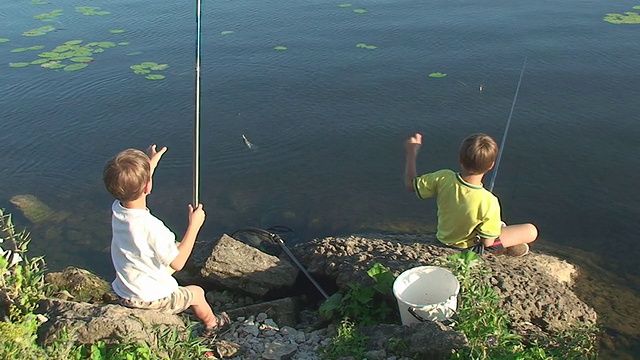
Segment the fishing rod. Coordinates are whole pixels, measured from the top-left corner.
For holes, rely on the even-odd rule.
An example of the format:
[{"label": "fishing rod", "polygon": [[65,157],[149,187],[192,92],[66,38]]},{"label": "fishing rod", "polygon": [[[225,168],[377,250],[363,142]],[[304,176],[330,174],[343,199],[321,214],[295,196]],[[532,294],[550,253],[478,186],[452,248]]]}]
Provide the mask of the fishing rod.
[{"label": "fishing rod", "polygon": [[527,57],[525,56],[516,89],[505,130],[502,139],[496,161],[495,166],[493,170],[489,184],[489,191],[493,193],[493,189],[497,175],[499,166],[504,148],[510,124],[512,117],[518,94],[526,64]]},{"label": "fishing rod", "polygon": [[195,87],[195,118],[193,132],[193,142],[194,146],[193,151],[193,205],[195,209],[199,204],[199,180],[200,148],[200,102],[201,98],[200,93],[201,82],[200,67],[201,51],[200,53],[201,43],[201,0],[197,0],[196,9],[196,37],[195,70],[196,74]]}]

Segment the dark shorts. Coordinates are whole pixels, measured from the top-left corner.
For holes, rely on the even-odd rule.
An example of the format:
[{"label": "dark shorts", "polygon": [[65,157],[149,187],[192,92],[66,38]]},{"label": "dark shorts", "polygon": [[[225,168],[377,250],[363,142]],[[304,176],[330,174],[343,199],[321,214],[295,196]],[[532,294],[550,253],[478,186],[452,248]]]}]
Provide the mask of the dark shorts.
[{"label": "dark shorts", "polygon": [[448,247],[456,249],[461,251],[468,250],[472,251],[480,255],[484,254],[486,252],[492,252],[498,250],[504,249],[504,247],[501,242],[499,238],[496,238],[494,242],[491,246],[484,246],[480,243],[474,246],[467,248],[460,248],[446,245],[448,246]]}]

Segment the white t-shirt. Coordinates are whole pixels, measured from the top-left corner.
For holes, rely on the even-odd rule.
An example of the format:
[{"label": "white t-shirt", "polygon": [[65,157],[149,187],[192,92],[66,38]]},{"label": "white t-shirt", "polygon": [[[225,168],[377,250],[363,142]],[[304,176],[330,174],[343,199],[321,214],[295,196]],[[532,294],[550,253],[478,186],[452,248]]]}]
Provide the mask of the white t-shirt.
[{"label": "white t-shirt", "polygon": [[178,283],[169,273],[169,265],[179,254],[174,233],[160,220],[152,215],[148,209],[132,209],[124,208],[117,199],[112,206],[112,232],[111,255],[117,278],[111,283],[116,294],[123,298],[139,301],[152,301],[166,297],[178,289]]}]

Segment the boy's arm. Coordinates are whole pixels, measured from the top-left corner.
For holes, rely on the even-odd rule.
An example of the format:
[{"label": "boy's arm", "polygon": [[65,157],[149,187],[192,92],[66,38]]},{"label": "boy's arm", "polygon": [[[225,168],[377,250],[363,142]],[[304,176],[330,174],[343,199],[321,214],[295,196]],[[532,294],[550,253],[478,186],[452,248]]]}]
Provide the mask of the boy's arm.
[{"label": "boy's arm", "polygon": [[203,205],[199,204],[197,208],[193,209],[192,205],[189,205],[189,224],[182,240],[178,245],[179,254],[170,264],[171,268],[177,271],[180,271],[186,263],[192,251],[199,231],[205,220],[205,213],[203,209]]},{"label": "boy's arm", "polygon": [[407,140],[405,144],[406,151],[405,166],[405,175],[404,180],[405,186],[408,191],[415,191],[413,181],[417,175],[416,164],[417,154],[421,144],[422,134],[417,133]]},{"label": "boy's arm", "polygon": [[153,176],[154,171],[164,153],[168,150],[167,147],[163,147],[159,150],[161,151],[156,151],[156,144],[152,144],[147,150],[146,152],[150,159],[151,172],[151,176]]}]

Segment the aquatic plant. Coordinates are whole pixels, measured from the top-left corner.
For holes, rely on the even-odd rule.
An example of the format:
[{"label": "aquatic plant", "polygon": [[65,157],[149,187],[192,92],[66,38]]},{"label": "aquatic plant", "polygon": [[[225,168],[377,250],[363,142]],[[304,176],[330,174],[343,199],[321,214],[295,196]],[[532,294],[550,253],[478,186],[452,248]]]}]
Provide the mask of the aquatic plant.
[{"label": "aquatic plant", "polygon": [[98,7],[85,6],[83,7],[75,7],[76,11],[82,13],[83,15],[90,16],[101,16],[111,14],[109,13],[111,12],[99,10],[102,8]]},{"label": "aquatic plant", "polygon": [[43,27],[32,29],[22,33],[23,36],[29,37],[40,36],[44,35],[49,32],[56,30],[55,27],[51,26],[43,26]]},{"label": "aquatic plant", "polygon": [[[83,69],[90,63],[94,61],[93,54],[100,53],[109,48],[117,46],[114,42],[92,42],[83,44],[83,40],[70,40],[56,47],[50,51],[45,51],[38,54],[39,59],[34,60],[30,62],[24,62],[10,63],[10,67],[18,68],[30,65],[39,65],[44,68],[53,69],[63,69],[66,71],[75,71]],[[34,46],[36,47],[13,49],[21,51],[13,51],[20,52],[30,50],[41,50],[43,47]]]},{"label": "aquatic plant", "polygon": [[[604,16],[603,20],[610,23],[615,24],[640,24],[640,14],[635,12],[626,12],[623,14],[613,13],[609,13]],[[634,6],[634,9],[640,9],[640,6]]]},{"label": "aquatic plant", "polygon": [[0,43],[10,42],[8,41],[10,41],[10,39],[4,38],[0,38]]},{"label": "aquatic plant", "polygon": [[430,73],[428,76],[432,78],[441,78],[447,76],[447,74],[439,72],[432,72],[434,73]]},{"label": "aquatic plant", "polygon": [[152,74],[151,71],[161,71],[166,69],[170,66],[167,64],[159,64],[155,62],[142,62],[141,64],[135,65],[131,65],[130,67],[135,74],[143,75],[147,75],[144,77],[149,80],[162,80],[166,78],[166,76],[161,74]]},{"label": "aquatic plant", "polygon": [[356,47],[361,48],[368,49],[370,50],[377,49],[377,46],[364,44],[365,43],[360,43],[356,44]]},{"label": "aquatic plant", "polygon": [[219,34],[224,35],[228,35],[234,33],[234,31],[223,31]]},{"label": "aquatic plant", "polygon": [[45,5],[50,4],[50,2],[41,0],[31,0],[31,3],[37,5]]},{"label": "aquatic plant", "polygon": [[358,14],[363,14],[369,12],[365,9],[359,8],[357,9],[355,9],[352,11]]},{"label": "aquatic plant", "polygon": [[52,10],[51,12],[39,14],[33,17],[35,20],[39,20],[47,22],[58,21],[58,17],[63,14],[63,10],[59,9],[55,9],[57,10]]},{"label": "aquatic plant", "polygon": [[127,30],[119,29],[111,29],[110,31],[109,29],[109,33],[114,34],[119,34],[127,32],[125,31]]},{"label": "aquatic plant", "polygon": [[283,51],[287,50],[287,47],[283,46],[276,46],[272,49],[279,51]]},{"label": "aquatic plant", "polygon": [[351,7],[353,5],[349,3],[345,3],[343,4],[338,5],[338,7],[343,8]]},{"label": "aquatic plant", "polygon": [[19,53],[29,51],[34,51],[44,49],[44,46],[40,45],[38,45],[36,46],[27,47],[17,48],[10,51],[13,53]]},{"label": "aquatic plant", "polygon": [[141,51],[135,51],[128,53],[125,55],[130,56],[134,56],[143,54],[143,52]]}]

